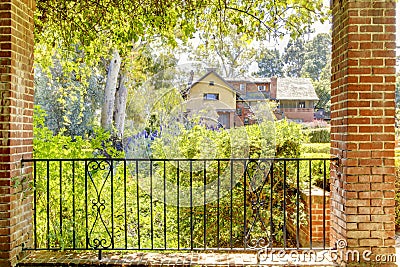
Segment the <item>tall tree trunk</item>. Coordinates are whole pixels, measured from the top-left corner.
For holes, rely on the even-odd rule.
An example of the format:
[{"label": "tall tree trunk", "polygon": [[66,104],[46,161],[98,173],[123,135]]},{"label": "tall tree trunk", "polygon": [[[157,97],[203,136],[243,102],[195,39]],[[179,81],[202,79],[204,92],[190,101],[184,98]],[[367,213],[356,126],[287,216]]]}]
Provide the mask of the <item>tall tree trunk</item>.
[{"label": "tall tree trunk", "polygon": [[116,90],[121,63],[121,58],[119,54],[118,50],[114,49],[112,58],[108,70],[107,78],[105,87],[104,98],[101,115],[101,126],[105,129],[110,130],[112,127]]},{"label": "tall tree trunk", "polygon": [[121,138],[123,137],[126,111],[127,91],[127,89],[125,83],[127,79],[127,76],[125,72],[120,78],[119,87],[116,93],[115,105],[114,118],[115,125],[117,133],[117,137]]}]

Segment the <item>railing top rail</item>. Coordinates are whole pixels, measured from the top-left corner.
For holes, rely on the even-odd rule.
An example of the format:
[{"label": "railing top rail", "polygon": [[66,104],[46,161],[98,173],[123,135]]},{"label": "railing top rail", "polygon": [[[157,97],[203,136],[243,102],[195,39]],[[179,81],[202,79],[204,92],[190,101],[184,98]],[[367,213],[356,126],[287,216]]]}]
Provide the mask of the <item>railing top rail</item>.
[{"label": "railing top rail", "polygon": [[276,158],[207,158],[191,159],[175,158],[177,159],[171,158],[166,159],[158,158],[62,158],[56,159],[52,158],[42,159],[43,158],[37,159],[22,159],[21,162],[32,162],[55,161],[55,162],[62,161],[96,161],[100,160],[121,161],[142,161],[146,162],[157,161],[155,162],[162,161],[194,161],[192,162],[199,161],[256,161],[254,160],[261,161],[298,161],[321,160],[331,160],[336,161],[340,159],[337,157],[319,157],[311,158],[313,157],[297,158],[281,158]]}]

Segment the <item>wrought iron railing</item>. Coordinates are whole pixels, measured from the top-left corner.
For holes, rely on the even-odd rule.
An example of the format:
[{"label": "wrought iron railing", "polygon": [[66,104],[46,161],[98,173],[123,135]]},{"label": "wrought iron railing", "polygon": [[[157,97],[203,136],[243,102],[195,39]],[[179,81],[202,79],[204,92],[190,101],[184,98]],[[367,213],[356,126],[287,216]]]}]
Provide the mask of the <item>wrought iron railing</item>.
[{"label": "wrought iron railing", "polygon": [[[223,250],[235,251],[263,248],[311,248],[328,246],[329,217],[329,169],[333,159],[316,158],[310,159],[181,159],[98,159],[41,159],[23,160],[24,165],[31,164],[33,172],[33,241],[31,246],[24,248],[30,250],[98,250],[100,256],[102,250]],[[328,190],[320,190],[318,204],[313,193],[317,185]]]}]

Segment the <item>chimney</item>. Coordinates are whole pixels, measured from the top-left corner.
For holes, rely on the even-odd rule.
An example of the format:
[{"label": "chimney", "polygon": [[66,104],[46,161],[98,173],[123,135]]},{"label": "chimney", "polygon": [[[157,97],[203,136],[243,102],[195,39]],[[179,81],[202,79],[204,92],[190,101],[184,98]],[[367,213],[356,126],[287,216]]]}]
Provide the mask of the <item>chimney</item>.
[{"label": "chimney", "polygon": [[276,99],[277,95],[277,77],[275,76],[273,77],[271,77],[270,92],[271,97],[272,99]]},{"label": "chimney", "polygon": [[216,72],[217,68],[213,67],[209,67],[207,68],[206,69],[207,73],[212,72]]}]

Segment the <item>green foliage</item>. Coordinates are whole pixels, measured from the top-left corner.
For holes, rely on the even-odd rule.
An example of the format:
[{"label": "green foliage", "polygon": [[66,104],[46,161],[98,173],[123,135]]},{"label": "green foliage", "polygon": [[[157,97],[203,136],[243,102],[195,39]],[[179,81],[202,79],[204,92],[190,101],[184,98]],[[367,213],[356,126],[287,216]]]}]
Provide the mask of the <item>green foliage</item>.
[{"label": "green foliage", "polygon": [[316,106],[318,108],[322,108],[329,112],[330,108],[330,93],[331,63],[331,35],[324,33],[319,34],[309,42],[307,42],[305,46],[306,52],[304,58],[304,64],[302,68],[301,73],[302,77],[307,77],[312,79],[315,90],[319,98],[319,100]]},{"label": "green foliage", "polygon": [[288,32],[293,38],[305,31],[309,32],[309,27],[316,21],[325,21],[327,17],[327,9],[322,5],[322,0],[314,1],[247,1],[234,1],[222,3],[215,1],[193,1],[189,0],[179,1],[148,1],[144,3],[133,0],[118,0],[114,1],[98,0],[89,2],[77,0],[38,0],[35,15],[35,35],[37,47],[38,60],[49,63],[49,52],[52,56],[55,48],[65,55],[78,48],[84,54],[88,65],[97,64],[111,49],[117,48],[123,56],[130,51],[133,43],[150,38],[155,35],[160,36],[169,44],[176,45],[179,39],[186,40],[196,32],[215,33],[226,37],[232,27],[236,28],[234,34],[240,34],[255,38],[263,39],[267,36],[281,37]]},{"label": "green foliage", "polygon": [[303,67],[305,61],[304,56],[305,58],[305,42],[303,38],[297,38],[299,39],[291,40],[289,41],[285,49],[283,57],[283,60],[285,64],[285,76],[288,77],[301,77],[301,71]]},{"label": "green foliage", "polygon": [[276,126],[276,157],[296,158],[300,156],[300,152],[301,144],[308,141],[307,136],[302,133],[301,125],[293,122],[289,122],[286,120],[281,120],[275,124]]},{"label": "green foliage", "polygon": [[314,81],[318,81],[322,78],[325,78],[323,74],[324,69],[330,61],[331,53],[331,38],[330,34],[324,33],[320,33],[310,41],[305,44],[304,64],[301,70],[302,77],[310,78]]},{"label": "green foliage", "polygon": [[330,154],[330,143],[305,143],[301,145],[302,156],[306,153],[321,153]]},{"label": "green foliage", "polygon": [[[313,160],[311,163],[311,173],[309,170],[308,162],[302,162],[301,167],[301,177],[303,177],[302,182],[306,185],[310,180],[310,174],[311,176],[311,185],[323,188],[325,184],[325,190],[330,191],[329,177],[330,177],[330,161],[325,162],[325,164],[323,160]],[[305,158],[316,158],[325,159],[330,158],[330,153],[304,153],[301,155]],[[325,181],[323,180],[325,176]]]},{"label": "green foliage", "polygon": [[[104,76],[99,73],[98,69],[94,68],[93,73],[85,74],[69,70],[58,60],[54,57],[53,62],[53,67],[47,72],[43,71],[42,67],[36,66],[35,71],[35,104],[41,106],[47,113],[44,124],[56,134],[63,131],[65,135],[73,136],[81,136],[83,137],[92,131],[96,121],[95,111],[100,108],[103,97]],[[86,79],[82,79],[81,75],[85,75]],[[81,68],[85,69],[84,63]]]},{"label": "green foliage", "polygon": [[[200,204],[206,198],[207,205],[180,209],[182,245],[190,246],[190,236],[193,235],[195,246],[201,246],[204,236],[204,228],[206,229],[208,238],[206,246],[213,247],[218,245],[227,247],[231,244],[235,247],[242,246],[244,238],[243,231],[243,224],[245,209],[243,205],[243,194],[245,186],[243,178],[244,170],[247,177],[246,186],[248,194],[246,198],[246,203],[250,203],[257,197],[251,189],[254,183],[263,179],[265,169],[270,167],[269,161],[260,164],[250,163],[245,170],[244,160],[234,161],[230,164],[223,161],[219,163],[215,161],[205,162],[201,161],[181,162],[179,168],[173,164],[157,164],[154,172],[159,172],[159,177],[165,177],[170,184],[177,184],[177,173],[179,173],[179,183],[182,188],[192,185],[195,198],[197,197]],[[199,125],[187,130],[181,125],[175,135],[163,135],[152,144],[153,158],[184,158],[193,159],[212,158],[256,158],[273,157],[275,149],[277,157],[288,157],[300,155],[301,142],[307,139],[302,133],[300,125],[286,121],[275,122],[275,129],[272,122],[265,122],[258,125],[251,125],[234,129],[214,131]],[[262,198],[268,204],[272,199],[274,208],[273,218],[276,229],[282,229],[283,222],[283,178],[282,174],[283,165],[281,161],[274,166],[275,179],[273,196],[270,195],[271,186],[268,182],[264,187]],[[283,234],[281,230],[263,229],[257,222],[250,237],[265,237],[266,232],[273,231],[275,245],[283,243]],[[287,167],[288,184],[294,186],[295,180],[293,172],[294,168]],[[295,207],[295,202],[287,202],[288,212],[287,216],[294,220],[291,216]],[[272,215],[262,209],[262,218],[268,226]],[[207,219],[204,223],[204,211],[207,211]],[[234,209],[234,214],[231,208],[231,196]],[[204,169],[207,165],[207,175],[205,176]],[[250,207],[247,207],[248,216],[250,216]],[[234,231],[230,231],[230,220]],[[216,194],[221,194],[221,198],[216,198]],[[185,192],[187,197],[191,192]],[[229,183],[231,178],[234,184]],[[232,240],[229,238],[232,232]]]},{"label": "green foliage", "polygon": [[190,59],[198,61],[200,65],[196,71],[210,67],[214,67],[222,77],[239,77],[245,75],[250,66],[253,62],[257,52],[256,48],[250,45],[252,38],[251,36],[244,34],[232,34],[232,32],[236,32],[236,27],[231,26],[228,34],[218,34],[218,29],[200,34],[200,43],[191,51]]},{"label": "green foliage", "polygon": [[[168,247],[177,247],[179,241],[181,248],[191,248],[190,237],[193,236],[193,247],[197,248],[202,247],[205,239],[207,247],[241,247],[245,238],[243,231],[243,223],[250,229],[252,213],[251,204],[257,197],[255,186],[266,177],[271,166],[269,161],[258,163],[257,158],[270,156],[275,150],[278,157],[300,156],[301,143],[307,140],[298,124],[281,120],[274,125],[270,122],[227,130],[211,130],[204,126],[198,125],[191,127],[175,124],[176,136],[164,129],[160,137],[151,144],[152,160],[129,164],[125,174],[123,161],[115,161],[110,165],[104,161],[99,165],[94,162],[38,162],[36,179],[37,199],[37,233],[50,233],[49,240],[38,234],[38,245],[44,248],[49,241],[52,246],[63,248],[72,247],[75,238],[75,246],[86,247],[86,228],[79,225],[86,225],[86,213],[88,217],[88,227],[91,243],[94,238],[110,240],[109,231],[114,223],[115,244],[123,247],[125,230],[127,231],[129,247],[146,247],[163,248],[166,243]],[[249,238],[268,237],[272,232],[274,246],[283,245],[284,204],[286,208],[286,222],[296,223],[296,198],[300,192],[294,191],[297,176],[295,163],[288,162],[285,167],[282,161],[274,164],[274,180],[272,184],[266,183],[260,196],[267,206],[272,205],[273,215],[266,209],[260,209],[261,218],[267,227],[263,227],[261,222],[256,222]],[[116,151],[110,150],[109,134],[102,131],[96,132],[96,136],[89,139],[65,137],[61,133],[54,135],[45,125],[45,112],[37,106],[35,112],[35,158],[88,158],[102,155],[104,150],[113,157],[123,157]],[[104,207],[101,211],[103,222],[96,220],[98,201],[104,201]],[[233,161],[209,161],[195,160],[201,158],[230,158],[237,158]],[[163,161],[162,158],[188,158],[194,161],[183,161],[178,164],[173,161]],[[303,203],[300,203],[300,222],[304,223],[306,219]],[[313,177],[321,176],[321,165],[316,165],[313,169]],[[300,165],[301,182],[307,183],[307,175]],[[244,157],[254,158],[255,162],[248,162],[238,159]],[[269,228],[269,220],[273,220],[274,228]],[[243,198],[245,185],[246,192],[245,207]],[[195,203],[189,208],[188,198]],[[286,187],[287,200],[282,195]],[[58,220],[62,213],[63,225]],[[181,186],[177,195],[177,183]],[[51,199],[49,209],[45,205]],[[45,222],[50,219],[49,229]],[[205,200],[207,205],[199,205]],[[282,184],[285,175],[286,185]],[[60,177],[60,165],[63,171]],[[141,238],[140,245],[138,238],[139,233]],[[167,187],[168,194],[163,193]],[[97,192],[102,193],[99,199]],[[248,217],[244,219],[245,211]],[[247,178],[243,179],[244,172]]]},{"label": "green foliage", "polygon": [[258,64],[259,71],[256,74],[257,76],[262,77],[282,77],[284,74],[283,70],[284,66],[279,50],[275,49],[273,50],[267,49],[263,51],[260,57],[261,58]]},{"label": "green foliage", "polygon": [[330,67],[331,62],[329,61],[325,67],[324,66],[323,73],[321,79],[313,82],[313,85],[319,99],[318,103],[316,104],[316,108],[322,108],[326,111],[330,111],[331,100],[331,93],[330,72]]},{"label": "green foliage", "polygon": [[[89,201],[95,200],[96,193],[105,177],[105,173],[95,166],[88,177],[85,170],[91,166],[91,161],[79,161],[78,159],[103,158],[105,156],[117,158],[124,156],[123,152],[116,150],[110,140],[110,134],[98,128],[94,128],[93,136],[86,138],[79,136],[72,137],[64,134],[62,129],[56,136],[45,124],[46,112],[39,106],[35,106],[34,115],[34,138],[33,142],[35,159],[77,159],[76,161],[43,161],[35,163],[35,176],[37,233],[49,233],[48,239],[42,234],[37,235],[38,247],[45,247],[48,241],[53,246],[62,248],[73,247],[73,240],[72,229],[74,229],[76,246],[85,247],[86,228],[78,226],[85,225],[85,196],[88,195]],[[115,179],[114,183],[115,193],[112,201],[106,193],[106,204],[115,201],[117,213],[120,209],[123,202],[122,179]],[[89,209],[89,225],[95,224],[94,235],[105,236],[104,229],[93,221],[96,216],[95,209]],[[120,164],[114,168],[115,177],[122,177],[123,171]],[[112,188],[110,182],[106,180],[102,190],[109,192]],[[104,210],[104,216],[110,216],[110,209]],[[63,223],[61,226],[59,219],[62,213]],[[89,186],[85,190],[85,179]],[[46,207],[49,202],[49,209]],[[49,221],[49,227],[46,226]]]},{"label": "green foliage", "polygon": [[308,134],[310,138],[310,142],[313,143],[329,143],[330,141],[330,128],[326,127],[327,128],[321,128],[307,129],[305,130],[306,134]]},{"label": "green foliage", "polygon": [[55,135],[45,124],[46,112],[39,106],[35,106],[34,115],[34,125],[33,130],[34,138],[33,142],[34,150],[34,158],[39,159],[51,159],[74,158],[80,159],[85,158],[92,158],[98,156],[103,156],[105,155],[118,158],[123,156],[122,152],[116,150],[110,140],[111,134],[99,128],[94,128],[93,136],[89,138],[83,138],[79,136],[72,137],[64,134],[64,130],[61,129],[59,133]]}]

